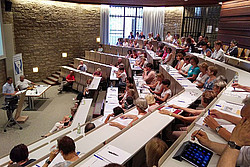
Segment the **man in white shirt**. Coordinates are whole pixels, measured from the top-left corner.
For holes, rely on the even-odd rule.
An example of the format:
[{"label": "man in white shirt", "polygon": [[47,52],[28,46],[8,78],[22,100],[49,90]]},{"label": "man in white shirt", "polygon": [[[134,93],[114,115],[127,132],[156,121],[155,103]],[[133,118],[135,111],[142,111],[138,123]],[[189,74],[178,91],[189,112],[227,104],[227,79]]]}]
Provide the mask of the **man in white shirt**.
[{"label": "man in white shirt", "polygon": [[82,62],[84,61],[80,61],[80,64],[77,68],[77,70],[82,70],[80,71],[86,72],[87,70],[87,66]]},{"label": "man in white shirt", "polygon": [[21,75],[20,78],[20,80],[18,81],[16,86],[20,91],[23,90],[27,89],[31,84],[34,85],[34,83],[24,78],[26,77],[23,75]]},{"label": "man in white shirt", "polygon": [[171,43],[173,42],[173,36],[169,33],[171,32],[167,32],[167,36],[165,37],[165,41]]}]

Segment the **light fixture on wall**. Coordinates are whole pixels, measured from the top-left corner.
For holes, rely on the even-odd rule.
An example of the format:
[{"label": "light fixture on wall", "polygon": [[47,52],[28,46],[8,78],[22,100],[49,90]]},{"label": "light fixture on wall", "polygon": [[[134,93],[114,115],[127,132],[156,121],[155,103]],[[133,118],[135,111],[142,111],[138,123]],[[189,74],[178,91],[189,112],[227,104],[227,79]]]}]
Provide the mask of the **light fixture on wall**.
[{"label": "light fixture on wall", "polygon": [[62,57],[66,58],[67,57],[67,53],[62,53]]},{"label": "light fixture on wall", "polygon": [[97,43],[100,43],[100,37],[97,37],[96,40]]},{"label": "light fixture on wall", "polygon": [[219,5],[222,5],[224,3],[220,2],[219,1]]},{"label": "light fixture on wall", "polygon": [[33,72],[36,73],[39,71],[38,67],[33,67]]}]

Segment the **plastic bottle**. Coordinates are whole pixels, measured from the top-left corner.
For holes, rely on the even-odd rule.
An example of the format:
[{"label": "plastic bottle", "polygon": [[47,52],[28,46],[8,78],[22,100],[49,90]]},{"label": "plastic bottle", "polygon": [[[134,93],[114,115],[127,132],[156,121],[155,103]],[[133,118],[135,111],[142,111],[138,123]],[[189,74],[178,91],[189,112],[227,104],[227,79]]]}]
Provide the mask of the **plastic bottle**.
[{"label": "plastic bottle", "polygon": [[77,132],[77,134],[81,134],[81,128],[80,123],[78,123]]},{"label": "plastic bottle", "polygon": [[[238,83],[239,79],[239,77],[238,73],[236,73],[233,80],[233,83]],[[235,88],[234,89],[235,91]]]}]

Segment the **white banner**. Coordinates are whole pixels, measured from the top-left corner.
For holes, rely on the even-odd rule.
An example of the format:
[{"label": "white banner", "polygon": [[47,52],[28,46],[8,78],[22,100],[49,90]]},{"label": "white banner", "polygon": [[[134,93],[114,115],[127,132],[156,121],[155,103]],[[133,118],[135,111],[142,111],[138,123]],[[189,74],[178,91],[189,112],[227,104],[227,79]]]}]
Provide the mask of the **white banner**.
[{"label": "white banner", "polygon": [[23,68],[22,54],[20,53],[13,56],[13,68],[14,74],[15,84],[18,84],[16,83],[20,80],[20,76],[23,75],[24,75]]}]

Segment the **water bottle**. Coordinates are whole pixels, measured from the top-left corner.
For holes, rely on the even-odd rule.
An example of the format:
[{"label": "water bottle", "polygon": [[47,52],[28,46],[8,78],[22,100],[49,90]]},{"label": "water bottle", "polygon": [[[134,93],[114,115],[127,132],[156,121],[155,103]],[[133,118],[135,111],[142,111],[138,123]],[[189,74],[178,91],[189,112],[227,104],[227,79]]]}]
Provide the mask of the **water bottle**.
[{"label": "water bottle", "polygon": [[[239,79],[238,73],[236,73],[233,80],[233,83],[238,83]],[[235,88],[234,89],[235,91]]]},{"label": "water bottle", "polygon": [[167,64],[166,71],[169,72],[170,70],[169,64]]},{"label": "water bottle", "polygon": [[38,90],[36,88],[36,94],[38,94]]},{"label": "water bottle", "polygon": [[163,61],[161,59],[161,65],[163,65]]},{"label": "water bottle", "polygon": [[119,57],[119,52],[117,52],[117,56]]},{"label": "water bottle", "polygon": [[136,72],[134,70],[134,77],[136,77]]},{"label": "water bottle", "polygon": [[189,48],[189,53],[193,52],[192,51],[191,45]]},{"label": "water bottle", "polygon": [[113,83],[111,81],[111,90],[113,87]]},{"label": "water bottle", "polygon": [[78,123],[77,132],[77,134],[81,134],[81,128],[80,123]]}]

